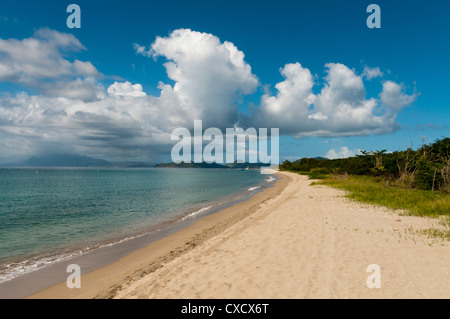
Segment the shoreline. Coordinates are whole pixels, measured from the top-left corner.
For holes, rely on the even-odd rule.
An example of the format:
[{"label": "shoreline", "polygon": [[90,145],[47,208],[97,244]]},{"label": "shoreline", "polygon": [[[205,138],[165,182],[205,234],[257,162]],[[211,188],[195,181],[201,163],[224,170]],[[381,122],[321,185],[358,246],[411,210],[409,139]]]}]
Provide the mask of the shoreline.
[{"label": "shoreline", "polygon": [[[118,260],[104,261],[102,266],[83,273],[85,267],[81,267],[81,275],[82,285],[81,289],[68,289],[66,285],[65,280],[69,274],[65,272],[67,265],[74,263],[73,259],[58,263],[58,270],[64,281],[22,296],[19,298],[57,299],[80,298],[84,299],[99,298],[109,298],[114,287],[133,276],[137,272],[144,271],[153,271],[159,268],[162,264],[179,256],[205,241],[219,232],[246,217],[253,212],[255,207],[270,197],[276,196],[287,184],[288,180],[275,174],[278,179],[269,186],[264,186],[249,193],[256,192],[253,194],[243,195],[243,198],[222,204],[203,215],[196,218],[184,220],[165,233],[159,233],[156,238],[143,246],[137,247]],[[32,273],[23,275],[19,283],[23,290],[29,281],[26,276]],[[48,271],[52,271],[52,266],[48,266]],[[89,263],[86,268],[93,267]],[[6,287],[8,282],[3,283]]]},{"label": "shoreline", "polygon": [[[450,298],[450,242],[424,236],[423,230],[438,226],[438,219],[402,215],[383,207],[364,204],[347,199],[344,191],[322,185],[311,186],[312,180],[294,173],[277,172],[278,179],[274,185],[244,201],[211,215],[200,218],[192,225],[135,251],[115,262],[86,274],[82,273],[80,289],[67,289],[65,282],[43,290],[29,297],[33,299],[66,299],[70,298],[87,299],[239,299],[344,299]],[[381,289],[369,287],[368,280],[371,273],[368,268],[373,265],[380,265]]]},{"label": "shoreline", "polygon": [[[138,270],[135,276],[124,281],[103,298],[132,299],[344,299],[450,298],[450,242],[428,237],[421,230],[438,227],[439,220],[420,217],[403,215],[383,207],[364,204],[349,200],[343,191],[322,185],[311,186],[312,180],[294,173],[280,172],[289,181],[282,191],[254,207],[251,215],[225,228],[199,245],[180,255],[165,262],[164,266],[153,271]],[[380,287],[374,287],[374,275],[379,277]],[[378,266],[379,272],[373,274],[373,266]]]},{"label": "shoreline", "polygon": [[15,264],[18,265],[24,264],[24,269],[11,268],[6,274],[14,277],[0,283],[0,299],[9,298],[24,298],[58,283],[66,280],[68,275],[66,271],[68,265],[73,263],[79,265],[86,273],[105,266],[114,262],[136,250],[141,249],[150,243],[159,240],[193,224],[199,219],[218,212],[231,206],[247,200],[256,194],[268,188],[273,187],[274,181],[278,178],[273,174],[267,176],[256,186],[206,203],[188,208],[176,218],[171,219],[146,229],[141,229],[135,233],[130,233],[123,236],[112,236],[108,239],[83,245],[78,245],[43,255],[36,255]]}]

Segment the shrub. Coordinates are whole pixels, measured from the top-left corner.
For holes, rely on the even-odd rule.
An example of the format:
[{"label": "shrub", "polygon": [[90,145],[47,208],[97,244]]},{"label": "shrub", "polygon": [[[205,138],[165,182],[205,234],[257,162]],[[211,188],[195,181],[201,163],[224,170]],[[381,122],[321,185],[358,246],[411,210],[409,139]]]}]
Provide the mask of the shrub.
[{"label": "shrub", "polygon": [[410,147],[403,151],[399,151],[391,153],[386,153],[386,150],[378,151],[362,151],[363,155],[359,155],[350,158],[330,160],[323,158],[303,158],[292,162],[286,161],[280,166],[281,170],[288,170],[305,172],[315,174],[342,174],[376,176],[380,176],[385,179],[386,183],[393,182],[400,186],[425,190],[441,190],[446,192],[450,192],[450,138],[442,138],[429,145],[423,144],[419,149],[415,150]]}]

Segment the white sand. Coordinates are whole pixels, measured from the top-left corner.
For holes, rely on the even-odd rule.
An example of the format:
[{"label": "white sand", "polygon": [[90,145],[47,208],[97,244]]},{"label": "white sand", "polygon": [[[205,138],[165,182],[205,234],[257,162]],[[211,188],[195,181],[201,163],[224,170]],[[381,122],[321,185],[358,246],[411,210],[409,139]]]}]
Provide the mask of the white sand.
[{"label": "white sand", "polygon": [[[117,289],[114,298],[450,298],[450,245],[448,241],[428,238],[417,231],[437,226],[437,220],[425,218],[400,216],[385,209],[359,204],[344,198],[344,192],[324,186],[310,186],[310,181],[304,176],[282,172],[291,181],[281,193],[260,204],[252,214],[188,251],[167,262],[156,271],[129,279]],[[366,271],[369,264],[378,264],[381,270],[381,288],[368,288],[366,281],[370,274]]]},{"label": "white sand", "polygon": [[[343,191],[323,186],[312,186],[306,177],[291,173],[280,172],[281,179],[276,184],[251,198],[215,214],[204,217],[191,226],[135,252],[110,265],[82,275],[82,289],[68,289],[64,282],[34,294],[32,298],[257,298],[450,298],[450,242],[422,235],[419,230],[439,227],[438,221],[434,219],[401,216],[384,208],[374,207],[353,202],[345,198]],[[367,273],[367,267],[372,264],[380,265],[381,288],[368,288],[367,279],[372,273]]]}]

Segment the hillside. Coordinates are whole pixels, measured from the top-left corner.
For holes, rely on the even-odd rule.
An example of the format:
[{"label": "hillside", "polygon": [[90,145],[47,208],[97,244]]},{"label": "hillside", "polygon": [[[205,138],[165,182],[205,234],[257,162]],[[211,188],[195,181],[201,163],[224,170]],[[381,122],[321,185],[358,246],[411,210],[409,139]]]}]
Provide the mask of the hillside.
[{"label": "hillside", "polygon": [[101,159],[92,158],[92,157],[69,154],[48,154],[50,155],[36,156],[24,160],[0,165],[0,167],[16,168],[25,168],[48,167],[112,167],[130,168],[147,167],[154,167],[154,164],[145,162],[112,162]]},{"label": "hillside", "polygon": [[178,164],[174,163],[164,163],[158,164],[154,167],[161,168],[218,168],[225,169],[229,168],[229,167],[215,163],[213,163],[209,164],[204,162],[202,163],[185,163],[183,162]]}]

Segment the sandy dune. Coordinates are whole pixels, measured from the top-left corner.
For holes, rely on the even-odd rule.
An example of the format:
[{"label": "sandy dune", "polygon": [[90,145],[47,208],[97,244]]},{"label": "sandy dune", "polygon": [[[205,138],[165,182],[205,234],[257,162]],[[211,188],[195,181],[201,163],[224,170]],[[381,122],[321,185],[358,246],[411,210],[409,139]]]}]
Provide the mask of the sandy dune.
[{"label": "sandy dune", "polygon": [[[418,233],[419,230],[436,226],[438,221],[425,218],[400,216],[385,209],[355,203],[343,197],[342,191],[323,186],[311,186],[306,177],[291,173],[278,173],[290,181],[280,193],[258,205],[251,214],[188,251],[170,260],[155,271],[130,278],[117,287],[111,297],[118,298],[450,298],[450,243],[441,240],[431,239]],[[367,272],[367,267],[372,264],[380,265],[380,276],[381,288],[369,288],[366,282],[371,273]]]}]

